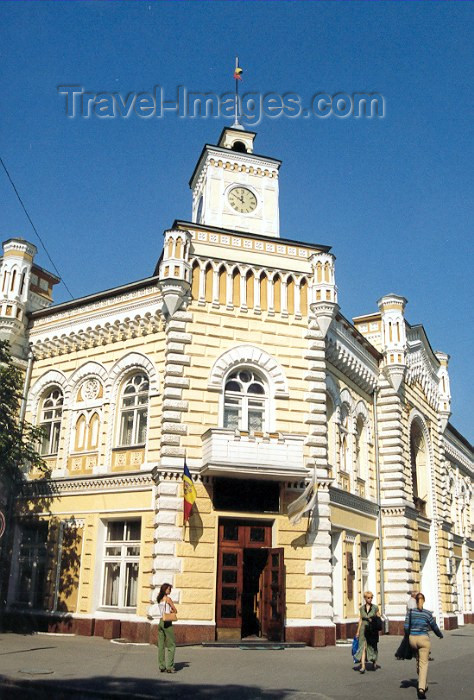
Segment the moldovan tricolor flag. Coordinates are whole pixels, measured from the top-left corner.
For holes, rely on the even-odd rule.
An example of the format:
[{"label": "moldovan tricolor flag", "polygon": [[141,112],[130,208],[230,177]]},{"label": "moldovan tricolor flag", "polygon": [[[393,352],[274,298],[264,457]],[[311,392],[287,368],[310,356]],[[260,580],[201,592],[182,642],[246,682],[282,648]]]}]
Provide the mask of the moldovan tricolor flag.
[{"label": "moldovan tricolor flag", "polygon": [[188,468],[185,461],[184,466],[183,478],[184,500],[184,524],[188,521],[192,511],[193,505],[196,499],[197,493]]},{"label": "moldovan tricolor flag", "polygon": [[242,81],[242,76],[243,70],[241,67],[237,66],[235,69],[234,74],[234,79],[241,81]]}]

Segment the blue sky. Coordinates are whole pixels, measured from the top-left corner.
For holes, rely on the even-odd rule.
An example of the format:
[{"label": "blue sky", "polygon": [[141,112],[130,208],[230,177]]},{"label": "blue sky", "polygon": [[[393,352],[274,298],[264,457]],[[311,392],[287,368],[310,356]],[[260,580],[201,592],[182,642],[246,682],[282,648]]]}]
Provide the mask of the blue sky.
[{"label": "blue sky", "polygon": [[[76,84],[95,92],[140,92],[161,85],[172,100],[179,84],[195,91],[223,92],[233,89],[232,72],[236,53],[244,70],[243,90],[299,94],[307,104],[316,92],[380,92],[387,102],[385,119],[265,118],[257,128],[256,152],[283,159],[280,181],[281,236],[331,245],[337,258],[336,273],[342,312],[348,317],[375,311],[378,297],[393,291],[409,299],[406,314],[410,324],[423,323],[433,347],[449,353],[454,425],[472,441],[472,264],[473,178],[472,99],[474,6],[463,2],[1,2],[1,72],[0,152],[62,276],[76,297],[149,276],[161,251],[162,233],[176,218],[189,219],[191,200],[188,181],[204,142],[216,143],[225,119],[180,119],[174,114],[154,119],[68,119],[57,86]],[[37,242],[5,176],[0,171],[0,239],[18,235]],[[56,302],[69,298],[63,284],[56,289]],[[52,269],[41,249],[36,262]]]}]

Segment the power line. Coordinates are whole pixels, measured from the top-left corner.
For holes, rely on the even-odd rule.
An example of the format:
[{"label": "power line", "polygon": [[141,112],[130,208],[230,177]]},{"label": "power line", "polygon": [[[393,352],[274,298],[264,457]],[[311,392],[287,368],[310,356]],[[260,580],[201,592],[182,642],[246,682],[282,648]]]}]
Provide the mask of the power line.
[{"label": "power line", "polygon": [[4,162],[0,156],[0,162],[8,178],[24,212],[43,248],[52,266],[72,299],[74,298],[71,292],[51,257],[46,247],[46,246],[36,228],[27,210]]}]

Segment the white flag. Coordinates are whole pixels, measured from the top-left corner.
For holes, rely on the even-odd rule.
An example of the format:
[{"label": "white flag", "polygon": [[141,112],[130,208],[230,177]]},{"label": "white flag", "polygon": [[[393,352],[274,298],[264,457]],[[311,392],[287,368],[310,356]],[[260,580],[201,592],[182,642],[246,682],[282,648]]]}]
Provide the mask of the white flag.
[{"label": "white flag", "polygon": [[314,476],[311,481],[302,494],[288,506],[287,512],[289,520],[292,525],[298,524],[301,520],[304,514],[313,509],[317,495],[317,490],[315,478]]}]

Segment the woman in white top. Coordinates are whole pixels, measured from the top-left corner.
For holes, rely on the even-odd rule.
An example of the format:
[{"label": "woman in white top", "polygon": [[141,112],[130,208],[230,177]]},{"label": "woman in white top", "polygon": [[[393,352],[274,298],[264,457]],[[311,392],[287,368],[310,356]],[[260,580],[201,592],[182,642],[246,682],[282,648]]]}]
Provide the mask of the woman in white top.
[{"label": "woman in white top", "polygon": [[[150,609],[150,616],[159,618],[158,633],[158,655],[159,667],[161,672],[175,673],[174,660],[176,646],[172,621],[165,621],[163,618],[164,614],[172,612],[176,613],[177,611],[170,597],[172,586],[168,583],[163,583],[160,589],[157,599],[157,603]],[[165,656],[165,648],[168,652],[166,661]]]}]

